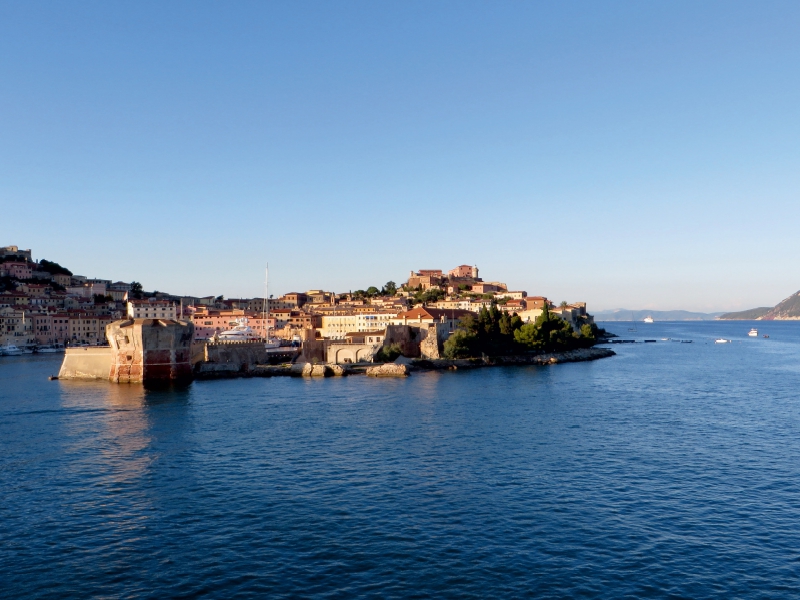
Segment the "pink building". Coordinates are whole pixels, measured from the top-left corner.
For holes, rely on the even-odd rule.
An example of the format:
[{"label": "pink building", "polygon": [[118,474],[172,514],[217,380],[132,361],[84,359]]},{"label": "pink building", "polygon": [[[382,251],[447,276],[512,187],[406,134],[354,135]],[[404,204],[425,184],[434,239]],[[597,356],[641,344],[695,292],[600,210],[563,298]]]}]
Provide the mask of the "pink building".
[{"label": "pink building", "polygon": [[64,345],[65,341],[69,339],[69,314],[60,312],[54,313],[31,313],[31,319],[34,325],[34,333],[37,345]]},{"label": "pink building", "polygon": [[7,262],[5,263],[0,263],[0,276],[8,276],[19,279],[32,279],[32,268],[28,263],[20,262]]},{"label": "pink building", "polygon": [[465,265],[461,265],[449,271],[448,274],[449,277],[466,278],[478,279],[478,268],[475,266]]}]

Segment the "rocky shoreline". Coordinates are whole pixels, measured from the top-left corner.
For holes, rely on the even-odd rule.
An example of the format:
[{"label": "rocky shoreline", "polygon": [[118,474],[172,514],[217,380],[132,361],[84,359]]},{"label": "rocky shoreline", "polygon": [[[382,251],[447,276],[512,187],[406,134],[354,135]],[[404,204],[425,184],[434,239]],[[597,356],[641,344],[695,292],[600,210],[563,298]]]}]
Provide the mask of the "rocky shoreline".
[{"label": "rocky shoreline", "polygon": [[322,377],[356,375],[365,375],[371,377],[406,377],[415,371],[456,370],[515,365],[551,365],[565,363],[590,361],[615,356],[615,351],[598,347],[564,352],[452,360],[444,359],[431,360],[417,359],[400,359],[394,363],[372,364],[356,364],[352,365],[299,363],[288,365],[255,365],[243,370],[234,364],[201,363],[195,373],[195,378],[201,380],[234,378],[241,377],[269,377],[278,376],[301,377]]}]

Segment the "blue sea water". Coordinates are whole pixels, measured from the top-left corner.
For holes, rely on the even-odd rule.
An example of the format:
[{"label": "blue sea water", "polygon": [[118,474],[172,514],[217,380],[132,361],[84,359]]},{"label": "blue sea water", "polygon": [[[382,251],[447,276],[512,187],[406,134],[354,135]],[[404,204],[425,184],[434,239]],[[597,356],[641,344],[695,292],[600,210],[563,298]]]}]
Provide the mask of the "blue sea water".
[{"label": "blue sea water", "polygon": [[[416,374],[403,380],[356,377],[307,380],[280,378],[195,382],[186,390],[147,391],[135,386],[46,380],[58,368],[60,356],[0,357],[0,596],[6,598],[385,597],[796,598],[800,593],[800,323],[685,322],[645,324],[607,323],[621,337],[659,339],[655,344],[614,345],[615,357],[589,363]],[[745,332],[754,324],[771,338],[748,338]],[[661,341],[661,337],[693,339],[692,345]],[[713,344],[714,337],[731,338],[732,344]]]}]

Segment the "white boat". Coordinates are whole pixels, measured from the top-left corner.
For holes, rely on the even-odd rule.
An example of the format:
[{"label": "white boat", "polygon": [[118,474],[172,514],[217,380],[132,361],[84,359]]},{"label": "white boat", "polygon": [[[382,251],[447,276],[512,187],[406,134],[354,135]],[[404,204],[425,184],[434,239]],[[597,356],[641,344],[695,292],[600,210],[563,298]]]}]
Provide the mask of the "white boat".
[{"label": "white boat", "polygon": [[654,323],[654,318],[653,320],[652,316],[648,316],[643,319],[644,324],[645,323]]},{"label": "white boat", "polygon": [[719,344],[726,343],[730,343],[731,341],[731,340],[720,338],[715,340],[715,343]]},{"label": "white boat", "polygon": [[231,329],[218,333],[216,337],[220,340],[225,341],[257,341],[261,339],[261,336],[248,325],[248,319],[245,317],[234,320],[235,326]]},{"label": "white boat", "polygon": [[756,328],[752,328],[748,333],[748,336],[753,337],[758,337],[758,331]]},{"label": "white boat", "polygon": [[10,356],[17,356],[23,353],[16,345],[10,344],[6,344],[8,345],[0,347],[0,354]]},{"label": "white boat", "polygon": [[39,353],[57,353],[62,351],[63,350],[55,346],[41,346],[37,348],[36,352]]}]

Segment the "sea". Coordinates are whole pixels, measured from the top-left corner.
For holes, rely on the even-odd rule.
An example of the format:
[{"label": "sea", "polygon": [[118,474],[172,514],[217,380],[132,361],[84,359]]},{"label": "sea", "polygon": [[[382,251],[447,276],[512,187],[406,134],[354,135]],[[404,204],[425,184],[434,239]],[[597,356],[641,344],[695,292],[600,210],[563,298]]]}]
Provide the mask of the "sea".
[{"label": "sea", "polygon": [[[317,379],[261,378],[195,382],[187,388],[148,391],[137,385],[47,380],[59,369],[60,355],[0,356],[0,598],[796,598],[800,596],[800,322],[718,322],[606,323],[608,330],[637,343],[612,345],[617,356],[592,362],[417,373],[403,380],[355,377]],[[757,339],[746,335],[751,326],[760,329]]]}]

